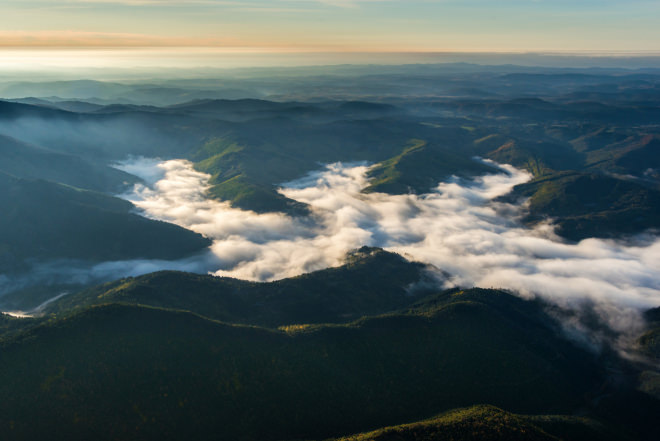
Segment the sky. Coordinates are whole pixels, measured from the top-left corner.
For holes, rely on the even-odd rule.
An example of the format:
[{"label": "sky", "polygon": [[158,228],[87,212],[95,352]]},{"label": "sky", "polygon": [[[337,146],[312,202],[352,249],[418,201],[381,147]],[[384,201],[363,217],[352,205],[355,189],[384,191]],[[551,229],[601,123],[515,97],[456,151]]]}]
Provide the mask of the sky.
[{"label": "sky", "polygon": [[4,50],[119,47],[203,47],[234,52],[557,52],[635,53],[660,52],[660,1],[654,0],[369,0],[134,0],[1,0],[0,5],[0,45]]}]

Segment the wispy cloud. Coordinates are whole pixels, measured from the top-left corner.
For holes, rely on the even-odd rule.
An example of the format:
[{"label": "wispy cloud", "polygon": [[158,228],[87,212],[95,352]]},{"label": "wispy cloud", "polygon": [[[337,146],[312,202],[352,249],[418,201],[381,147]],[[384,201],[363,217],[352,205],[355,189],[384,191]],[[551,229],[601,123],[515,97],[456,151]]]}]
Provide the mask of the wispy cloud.
[{"label": "wispy cloud", "polygon": [[143,187],[130,197],[148,216],[176,223],[214,239],[212,250],[219,262],[217,274],[255,280],[268,280],[287,277],[341,263],[345,252],[363,245],[380,246],[434,265],[453,277],[448,283],[457,285],[507,288],[529,297],[538,295],[567,308],[577,308],[590,301],[613,328],[621,332],[636,328],[630,324],[636,310],[660,305],[660,282],[656,276],[660,268],[660,240],[656,237],[642,238],[639,245],[629,245],[608,240],[588,239],[576,244],[563,243],[553,234],[550,226],[532,230],[524,229],[515,219],[520,207],[492,202],[493,198],[506,193],[515,185],[530,179],[526,173],[504,165],[505,173],[479,178],[472,182],[455,181],[442,183],[430,194],[422,196],[408,195],[363,194],[359,191],[367,185],[366,166],[348,167],[336,164],[287,185],[281,192],[288,197],[309,204],[316,215],[311,219],[292,219],[281,214],[258,214],[231,208],[228,204],[206,199],[204,193],[208,176],[193,170],[191,164],[184,161],[170,161],[159,165],[165,176],[150,188]]},{"label": "wispy cloud", "polygon": [[[58,0],[56,1],[43,1],[35,2],[33,3],[46,4],[71,5],[82,4],[96,4],[119,5],[137,6],[160,5],[180,6],[199,5],[236,6],[241,6],[252,2],[245,2],[226,0],[190,0],[186,1],[176,0],[63,0],[65,1]],[[19,3],[29,3],[29,1],[27,2],[22,1]]]},{"label": "wispy cloud", "polygon": [[389,3],[395,0],[293,0],[296,1],[310,3],[315,3],[330,6],[341,8],[348,8],[353,9],[358,8],[364,4],[383,3]]},{"label": "wispy cloud", "polygon": [[[6,0],[7,3],[19,4],[23,6],[30,5],[37,7],[69,7],[79,5],[106,5],[129,6],[155,6],[188,7],[198,5],[225,7],[262,9],[296,9],[294,8],[286,8],[285,5],[295,5],[302,2],[298,0],[277,0],[268,2],[260,0],[248,0],[244,1],[224,0],[188,0],[184,1],[180,0],[63,0],[42,0],[38,1],[24,0]],[[323,3],[323,0],[313,0],[306,3]],[[338,3],[349,3],[348,1],[344,2],[340,0]]]},{"label": "wispy cloud", "polygon": [[92,47],[258,47],[259,43],[246,40],[240,40],[233,37],[186,37],[155,35],[135,33],[77,31],[66,30],[62,31],[45,31],[0,31],[0,47],[20,47],[24,48],[33,47],[79,47],[83,48]]},{"label": "wispy cloud", "polygon": [[577,244],[565,244],[555,236],[550,225],[531,230],[522,227],[516,220],[521,207],[493,202],[494,198],[510,191],[513,186],[529,179],[529,175],[510,166],[502,166],[505,173],[478,178],[471,182],[457,180],[441,183],[434,192],[423,196],[409,195],[363,194],[359,191],[368,183],[365,165],[349,167],[337,163],[289,184],[280,191],[288,197],[310,205],[315,215],[308,219],[293,219],[281,214],[258,214],[231,208],[228,204],[205,198],[208,175],[196,172],[187,161],[169,161],[158,165],[164,176],[150,187],[139,188],[130,198],[151,217],[172,222],[201,233],[215,240],[211,249],[218,266],[215,274],[254,280],[272,280],[340,264],[348,250],[366,245],[383,247],[439,268],[441,275],[451,274],[445,285],[492,287],[510,289],[524,297],[539,296],[569,312],[570,320],[562,319],[569,332],[589,336],[592,342],[601,343],[610,339],[587,329],[579,318],[584,311],[592,311],[621,336],[616,344],[625,347],[644,326],[639,310],[660,305],[660,282],[657,277],[660,259],[660,240],[655,236],[642,237],[635,246],[609,240],[587,239]]},{"label": "wispy cloud", "polygon": [[188,7],[192,5],[221,6],[219,7],[234,7],[246,10],[255,10],[266,11],[270,10],[279,11],[284,11],[301,10],[298,6],[302,4],[318,4],[341,8],[356,8],[364,4],[392,2],[394,0],[273,0],[269,1],[255,0],[238,1],[230,0],[188,0],[184,1],[180,0],[42,0],[38,1],[24,0],[6,0],[7,3],[11,3],[25,5],[46,6],[44,5],[62,7],[80,5],[99,5],[103,4],[108,5],[139,6],[159,6]]}]

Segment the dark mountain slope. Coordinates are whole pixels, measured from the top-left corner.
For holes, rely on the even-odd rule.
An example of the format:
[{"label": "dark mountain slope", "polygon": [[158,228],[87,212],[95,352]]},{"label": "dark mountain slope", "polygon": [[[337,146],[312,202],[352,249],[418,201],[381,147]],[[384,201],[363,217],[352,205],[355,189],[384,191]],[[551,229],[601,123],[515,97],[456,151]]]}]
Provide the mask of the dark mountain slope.
[{"label": "dark mountain slope", "polygon": [[56,319],[6,341],[0,356],[0,376],[13,379],[0,384],[0,423],[6,440],[57,439],[233,439],[238,440],[321,439],[426,417],[441,411],[477,403],[489,403],[522,413],[570,413],[583,404],[583,396],[603,378],[591,355],[571,345],[543,322],[528,319],[508,307],[497,311],[482,301],[494,292],[481,289],[464,302],[457,292],[441,307],[369,318],[345,325],[290,326],[279,332],[249,327],[224,325],[188,313],[121,305],[98,306]]},{"label": "dark mountain slope", "polygon": [[24,103],[0,100],[0,118],[8,120],[22,118],[51,118],[68,119],[72,120],[76,119],[78,115],[76,113],[38,104],[28,104]]},{"label": "dark mountain slope", "polygon": [[616,166],[620,167],[632,174],[639,175],[643,175],[646,173],[653,175],[657,178],[660,173],[660,137],[648,137],[640,143],[640,147],[624,154],[616,160]]},{"label": "dark mountain slope", "polygon": [[650,310],[646,311],[645,318],[648,324],[648,330],[639,338],[638,343],[641,353],[645,355],[650,363],[644,371],[640,374],[639,381],[639,388],[640,390],[653,396],[660,400],[660,306]]},{"label": "dark mountain slope", "polygon": [[588,237],[614,237],[621,234],[634,234],[649,228],[660,228],[660,192],[632,182],[604,175],[573,172],[564,172],[541,177],[529,182],[515,187],[511,197],[531,197],[527,221],[531,223],[551,217],[558,226],[558,234],[570,239],[579,240]]},{"label": "dark mountain slope", "polygon": [[157,108],[149,108],[147,112],[142,108],[124,108],[114,113],[78,113],[52,108],[0,100],[0,133],[22,141],[46,147],[58,152],[76,155],[92,162],[118,160],[123,160],[129,155],[157,157],[185,157],[208,136],[209,126],[207,122]]},{"label": "dark mountain slope", "polygon": [[436,145],[430,145],[424,140],[411,140],[406,148],[398,155],[380,163],[370,170],[369,177],[373,180],[364,192],[382,192],[392,194],[427,193],[437,186],[439,182],[452,176],[472,176],[498,172],[495,168],[461,154],[443,149]]},{"label": "dark mountain slope", "polygon": [[21,178],[46,180],[98,191],[117,192],[124,187],[138,181],[134,176],[104,165],[98,165],[72,155],[64,154],[25,143],[0,134],[0,171]]},{"label": "dark mountain slope", "polygon": [[211,174],[211,194],[221,199],[231,200],[234,206],[259,212],[283,211],[295,214],[305,213],[304,206],[281,196],[276,191],[276,186],[284,182],[299,178],[308,172],[318,170],[319,164],[340,161],[379,161],[399,153],[409,140],[407,133],[413,132],[414,124],[376,120],[341,121],[325,124],[308,124],[286,118],[273,118],[232,125],[232,129],[221,136],[209,140],[194,156],[199,170]]},{"label": "dark mountain slope", "polygon": [[0,218],[0,267],[4,270],[16,269],[24,259],[50,259],[57,258],[86,259],[95,261],[140,258],[176,259],[200,250],[209,245],[209,241],[200,235],[171,224],[150,220],[133,213],[133,205],[126,201],[94,192],[45,181],[35,181],[19,179],[0,172],[0,206],[5,207],[3,214]]},{"label": "dark mountain slope", "polygon": [[415,423],[385,428],[371,432],[342,438],[336,441],[506,441],[556,441],[560,439],[567,441],[600,441],[617,439],[614,435],[607,433],[605,427],[586,418],[562,416],[533,416],[513,414],[492,406],[480,406],[453,410],[431,419]]},{"label": "dark mountain slope", "polygon": [[488,158],[500,163],[513,165],[519,168],[524,168],[537,176],[552,172],[554,170],[562,170],[581,169],[584,163],[584,155],[575,151],[568,143],[560,143],[536,141],[525,139],[516,139],[512,138],[503,143],[491,151],[482,153]]},{"label": "dark mountain slope", "polygon": [[276,185],[299,178],[308,172],[317,170],[322,163],[366,161],[371,163],[385,161],[375,173],[378,182],[390,183],[397,189],[380,189],[385,191],[406,192],[409,186],[416,191],[425,191],[438,183],[440,179],[452,174],[469,175],[482,174],[492,169],[472,160],[472,150],[462,148],[463,143],[472,142],[473,136],[459,128],[437,128],[403,118],[387,118],[333,121],[329,123],[315,124],[282,117],[265,120],[255,120],[234,125],[220,136],[211,139],[197,151],[193,158],[197,163],[196,168],[211,175],[211,194],[218,198],[232,201],[233,205],[258,212],[271,211],[283,211],[295,214],[304,213],[304,207],[286,199],[276,192]]},{"label": "dark mountain slope", "polygon": [[19,318],[15,317],[2,313],[0,313],[0,339],[8,338],[15,334],[20,332],[28,328],[32,327],[36,325],[41,321],[39,319],[24,317]]},{"label": "dark mountain slope", "polygon": [[[123,303],[186,310],[211,318],[227,322],[267,326],[278,326],[296,323],[314,323],[347,322],[363,316],[383,313],[405,307],[416,301],[424,291],[423,284],[426,278],[424,265],[407,261],[400,256],[377,249],[365,247],[348,255],[346,264],[340,267],[323,270],[288,279],[267,283],[257,283],[240,280],[177,272],[159,272],[135,278],[124,279],[95,287],[63,298],[50,306],[48,312],[61,312],[94,304],[119,302]],[[411,290],[419,281],[422,285],[415,291]]]}]

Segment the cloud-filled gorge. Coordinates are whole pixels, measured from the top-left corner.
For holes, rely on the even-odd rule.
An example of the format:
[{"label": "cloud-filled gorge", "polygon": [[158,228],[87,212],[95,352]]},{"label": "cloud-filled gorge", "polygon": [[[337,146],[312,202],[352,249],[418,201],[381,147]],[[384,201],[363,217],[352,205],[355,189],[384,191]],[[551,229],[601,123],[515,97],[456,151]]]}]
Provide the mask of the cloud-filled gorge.
[{"label": "cloud-filled gorge", "polygon": [[381,247],[432,265],[447,276],[445,286],[478,286],[510,289],[526,297],[538,295],[570,310],[589,304],[615,330],[628,333],[641,328],[638,311],[660,305],[660,239],[641,236],[633,245],[610,240],[586,239],[577,244],[565,243],[555,236],[550,225],[527,229],[518,222],[523,207],[493,201],[530,177],[527,173],[506,165],[501,166],[503,172],[466,181],[457,180],[441,183],[433,193],[421,195],[362,194],[361,190],[367,185],[367,165],[331,164],[298,180],[282,185],[281,193],[290,198],[308,204],[314,214],[308,218],[292,218],[282,214],[259,214],[232,208],[228,204],[207,198],[205,192],[209,176],[194,170],[191,163],[180,159],[160,163],[145,161],[126,164],[123,168],[144,178],[150,184],[137,186],[133,193],[126,196],[150,217],[175,223],[213,239],[212,257],[206,256],[198,269],[219,275],[263,281],[288,277],[340,264],[346,252],[364,245]]},{"label": "cloud-filled gorge", "polygon": [[[502,164],[500,174],[483,176],[470,181],[455,179],[439,184],[433,193],[422,195],[394,195],[360,192],[368,183],[366,164],[333,164],[282,186],[280,192],[287,197],[310,205],[312,216],[295,219],[280,213],[260,214],[233,208],[228,203],[207,198],[209,176],[195,170],[189,161],[139,159],[122,163],[118,167],[145,180],[123,197],[133,202],[145,216],[174,223],[207,236],[214,241],[209,251],[178,261],[133,260],[95,264],[67,261],[46,263],[35,267],[26,279],[0,280],[2,291],[34,283],[87,283],[143,274],[164,269],[172,269],[261,281],[280,279],[341,264],[347,252],[365,245],[385,248],[437,268],[438,280],[445,286],[505,288],[527,298],[540,296],[574,315],[568,320],[562,320],[569,330],[580,330],[585,322],[580,316],[585,312],[595,313],[620,335],[632,337],[644,328],[639,311],[660,305],[660,239],[650,235],[637,236],[634,243],[589,238],[576,244],[564,242],[554,234],[551,224],[529,229],[519,223],[525,207],[496,201],[497,197],[507,194],[515,185],[531,179],[526,172]],[[588,332],[592,340],[601,336]]]}]

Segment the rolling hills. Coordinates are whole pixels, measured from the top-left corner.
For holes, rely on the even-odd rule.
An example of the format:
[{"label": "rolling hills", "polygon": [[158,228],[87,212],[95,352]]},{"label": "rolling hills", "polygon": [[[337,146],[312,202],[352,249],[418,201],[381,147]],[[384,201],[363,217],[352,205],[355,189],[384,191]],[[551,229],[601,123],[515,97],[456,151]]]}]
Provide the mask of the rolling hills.
[{"label": "rolling hills", "polygon": [[137,177],[108,166],[88,161],[74,155],[61,153],[25,143],[9,137],[0,135],[0,171],[18,178],[31,179],[39,179],[102,192],[119,192],[138,182]]},{"label": "rolling hills", "polygon": [[443,440],[462,441],[518,440],[522,441],[579,440],[614,440],[616,436],[607,433],[604,426],[585,418],[560,416],[532,416],[512,414],[495,407],[482,405],[468,408],[452,410],[433,418],[419,422],[392,427],[383,428],[372,432],[337,439],[337,441],[383,441],[387,440],[408,441]]},{"label": "rolling hills", "polygon": [[[657,176],[657,102],[637,95],[640,90],[655,90],[657,78],[650,74],[547,72],[541,74],[517,71],[480,74],[469,80],[449,71],[448,77],[469,91],[477,77],[498,92],[482,98],[461,96],[377,98],[370,102],[357,99],[272,101],[261,99],[226,100],[209,97],[161,107],[123,104],[86,108],[69,103],[67,111],[33,100],[25,103],[3,102],[0,108],[0,122],[6,135],[63,154],[74,155],[103,168],[108,161],[124,159],[126,154],[184,158],[194,161],[196,169],[211,174],[210,196],[259,213],[279,211],[295,215],[308,215],[308,208],[277,193],[278,186],[319,168],[320,163],[362,161],[378,164],[371,170],[372,184],[365,190],[392,193],[425,193],[452,175],[469,177],[494,171],[472,157],[477,156],[528,169],[538,178],[565,172],[584,173],[622,181],[615,186],[626,186],[628,181],[656,190],[660,187]],[[636,201],[618,211],[602,212],[588,221],[569,221],[557,231],[570,239],[592,235],[608,237],[659,226],[649,209]],[[547,204],[536,204],[530,218],[559,217]],[[544,198],[556,197],[555,205],[561,204],[565,192],[554,185],[555,197],[547,186]],[[101,84],[80,83],[81,90],[106,91]],[[107,90],[136,90],[135,86],[108,84]],[[154,93],[179,93],[180,89],[153,88]],[[590,100],[576,100],[575,93],[589,93]],[[62,90],[79,85],[61,83]],[[597,192],[584,197],[598,200]],[[58,179],[54,172],[44,178]],[[619,204],[626,204],[626,198],[618,198]],[[617,85],[610,93],[605,86]]]},{"label": "rolling hills", "polygon": [[433,277],[428,274],[424,265],[407,261],[400,256],[377,249],[364,247],[351,253],[344,265],[288,279],[262,283],[179,272],[158,272],[135,278],[122,279],[69,295],[48,306],[47,312],[59,313],[103,303],[120,303],[190,311],[212,319],[225,322],[272,327],[282,326],[294,323],[335,323],[353,321],[365,315],[380,314],[410,305],[433,284]]},{"label": "rolling hills", "polygon": [[[660,404],[610,379],[609,366],[626,365],[613,354],[596,354],[565,338],[541,301],[525,301],[504,291],[479,289],[422,290],[409,292],[410,284],[423,274],[424,268],[383,250],[363,248],[350,255],[345,266],[271,283],[253,283],[181,273],[159,273],[111,283],[57,300],[42,318],[27,321],[21,331],[18,319],[5,319],[0,356],[0,374],[13,380],[1,383],[0,425],[7,439],[126,439],[235,439],[240,440],[325,439],[418,420],[448,412],[430,420],[366,434],[347,439],[389,439],[437,439],[440,433],[459,439],[646,439],[657,427],[647,418]],[[461,410],[450,410],[479,403],[494,404]],[[624,393],[630,416],[619,407]],[[531,416],[513,415],[498,408]],[[576,412],[589,417],[569,416]]]},{"label": "rolling hills", "polygon": [[590,237],[615,237],[625,234],[635,234],[647,229],[660,227],[660,191],[648,188],[637,183],[604,175],[572,172],[565,172],[540,177],[528,183],[518,185],[507,199],[516,198],[530,198],[529,213],[525,221],[532,223],[551,218],[557,227],[556,232],[562,236],[574,240],[578,240]]},{"label": "rolling hills", "polygon": [[364,189],[364,192],[381,192],[391,194],[404,194],[413,193],[422,194],[431,192],[438,184],[438,182],[454,176],[469,177],[498,172],[495,168],[462,155],[450,152],[437,146],[430,145],[424,140],[411,140],[408,145],[399,155],[379,163],[369,171],[370,185]]},{"label": "rolling hills", "polygon": [[[3,297],[4,306],[52,299],[28,318],[0,317],[0,439],[15,440],[325,440],[605,440],[655,441],[660,430],[659,321],[657,307],[634,319],[645,324],[643,335],[626,336],[627,347],[608,345],[620,335],[609,329],[600,345],[585,345],[593,326],[604,326],[596,304],[603,286],[556,305],[537,298],[528,301],[507,290],[444,286],[454,276],[376,248],[363,247],[348,254],[342,266],[267,283],[164,270],[81,288],[73,280],[64,287],[47,283]],[[365,192],[425,194],[450,177],[470,178],[498,171],[480,157],[526,169],[534,176],[501,200],[523,204],[526,225],[552,220],[559,235],[575,241],[591,237],[620,238],[660,227],[658,71],[590,70],[571,71],[502,66],[488,68],[459,64],[445,66],[345,67],[300,71],[294,82],[285,70],[267,78],[240,71],[236,78],[159,81],[139,84],[84,81],[0,84],[0,92],[17,99],[0,104],[0,283],[17,272],[30,277],[33,263],[58,261],[95,263],[129,259],[178,259],[204,250],[211,241],[186,229],[138,216],[132,204],[112,195],[140,179],[110,167],[113,162],[142,156],[187,159],[210,177],[208,196],[257,213],[284,212],[298,217],[310,214],[308,207],[279,194],[278,187],[334,161],[372,163]],[[552,266],[555,254],[529,255]],[[539,290],[553,296],[539,273]],[[615,318],[619,303],[604,305]],[[31,87],[38,99],[19,96]],[[656,288],[645,281],[645,293]]]},{"label": "rolling hills", "polygon": [[96,261],[149,258],[175,259],[201,250],[211,244],[208,240],[197,234],[174,225],[147,219],[133,212],[133,205],[127,201],[95,192],[41,180],[29,180],[16,178],[0,172],[0,205],[7,207],[0,219],[1,268],[3,272],[23,269],[29,260],[64,259],[82,259]]},{"label": "rolling hills", "polygon": [[[488,291],[469,293],[469,300],[463,301],[460,293],[453,293],[442,306],[421,312],[405,312],[367,318],[343,325],[288,326],[278,330],[223,324],[186,312],[116,304],[95,306],[45,323],[5,341],[0,359],[0,373],[13,381],[0,385],[4,399],[0,421],[7,439],[38,439],[44,436],[66,439],[98,438],[179,439],[183,437],[248,439],[323,438],[403,421],[476,402],[487,402],[517,411],[536,413],[568,413],[582,404],[582,395],[598,385],[602,376],[593,357],[558,337],[555,331],[542,322],[522,321],[519,313],[497,314],[477,298],[490,295]],[[60,435],[51,433],[55,425]]]}]

